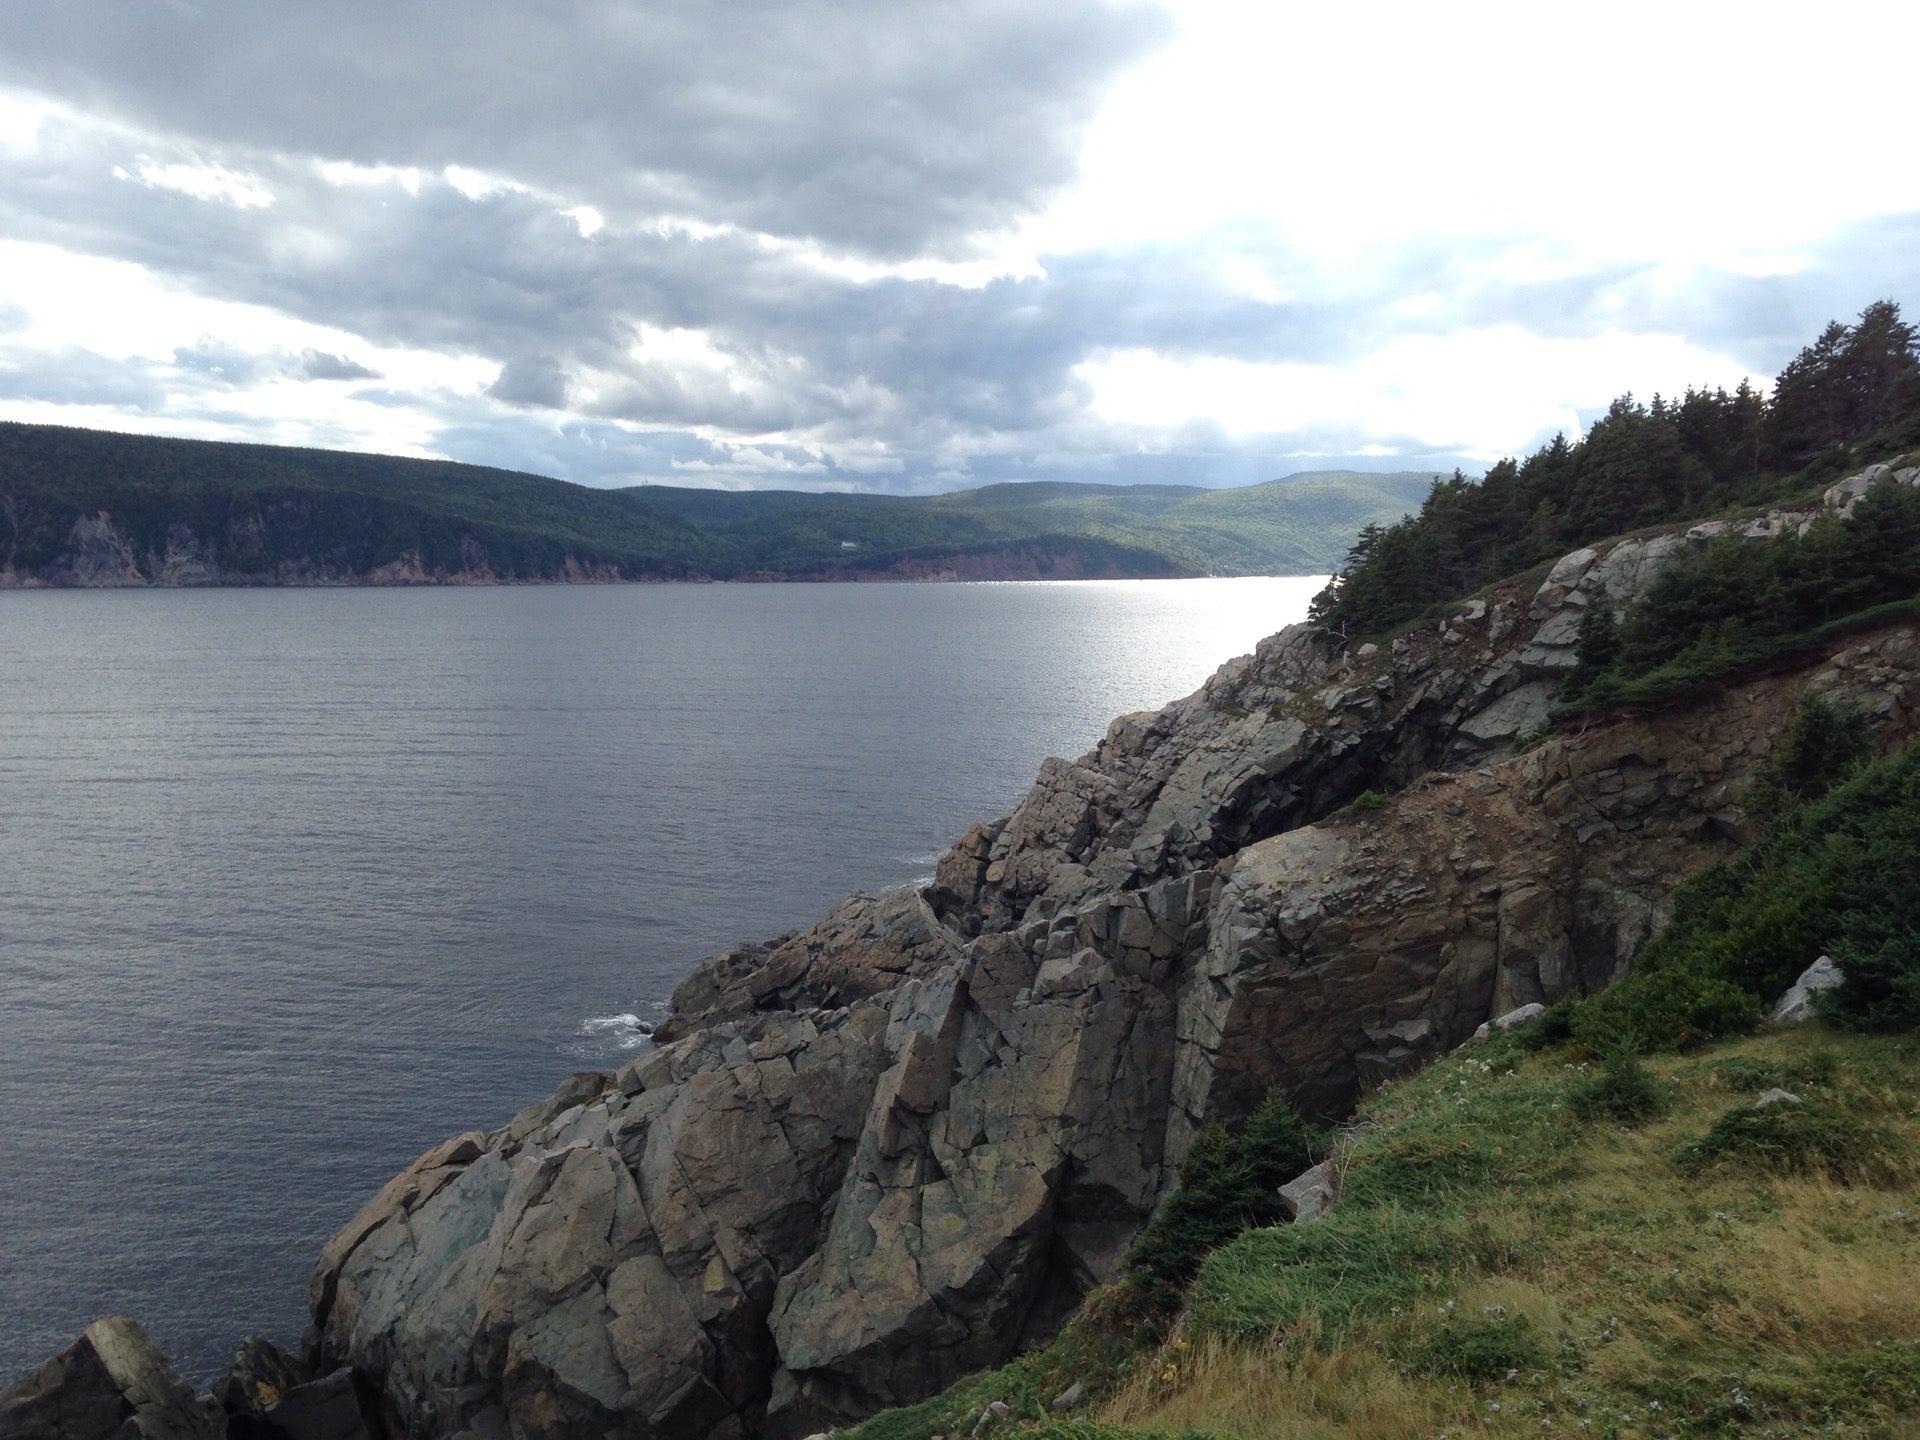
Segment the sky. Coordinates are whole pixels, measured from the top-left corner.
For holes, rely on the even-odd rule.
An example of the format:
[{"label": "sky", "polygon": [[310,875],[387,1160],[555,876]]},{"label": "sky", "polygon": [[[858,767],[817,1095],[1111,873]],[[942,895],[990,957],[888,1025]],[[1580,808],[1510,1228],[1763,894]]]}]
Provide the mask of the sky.
[{"label": "sky", "polygon": [[1738,3],[1299,6],[1219,0],[701,0],[489,0],[395,5],[391,0],[8,0],[0,37],[0,418],[447,457],[610,485],[649,483],[924,493],[1017,478],[1241,485],[1307,468],[1477,469],[1590,421],[1611,397],[1767,378],[1824,324],[1887,296],[1920,308],[1920,175],[1904,58],[1920,51],[1920,6]]}]

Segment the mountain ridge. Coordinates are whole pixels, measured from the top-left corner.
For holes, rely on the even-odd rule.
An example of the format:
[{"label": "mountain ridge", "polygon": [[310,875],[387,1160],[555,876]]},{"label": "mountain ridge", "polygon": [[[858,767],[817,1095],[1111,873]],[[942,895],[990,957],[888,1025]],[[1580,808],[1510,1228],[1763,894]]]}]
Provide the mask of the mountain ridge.
[{"label": "mountain ridge", "polygon": [[1435,478],[1423,472],[1307,472],[1235,490],[1050,481],[1012,482],[924,497],[792,491],[726,491],[654,485],[599,489],[539,475],[456,462],[0,422],[0,586],[392,585],[702,580],[1157,578],[1330,572],[1362,529],[1415,511]]}]

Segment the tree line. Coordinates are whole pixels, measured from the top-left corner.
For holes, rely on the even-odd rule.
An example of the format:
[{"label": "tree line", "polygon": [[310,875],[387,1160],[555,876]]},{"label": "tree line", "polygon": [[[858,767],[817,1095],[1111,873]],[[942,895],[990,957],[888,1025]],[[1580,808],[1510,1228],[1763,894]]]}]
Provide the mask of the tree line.
[{"label": "tree line", "polygon": [[1706,515],[1731,506],[1762,504],[1841,467],[1861,449],[1885,450],[1920,442],[1920,336],[1891,299],[1868,306],[1853,325],[1834,323],[1784,367],[1768,395],[1743,381],[1737,389],[1687,390],[1679,399],[1621,397],[1577,440],[1561,434],[1524,459],[1502,459],[1477,482],[1460,473],[1436,482],[1418,512],[1391,526],[1370,525],[1361,531],[1338,574],[1312,603],[1309,616],[1342,645],[1391,631],[1435,605],[1536,565],[1582,544],[1643,526]]}]

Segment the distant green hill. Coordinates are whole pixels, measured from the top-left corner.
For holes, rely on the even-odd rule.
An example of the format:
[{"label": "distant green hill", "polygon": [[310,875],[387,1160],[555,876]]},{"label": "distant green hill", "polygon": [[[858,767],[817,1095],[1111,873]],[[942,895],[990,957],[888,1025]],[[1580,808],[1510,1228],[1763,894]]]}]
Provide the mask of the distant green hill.
[{"label": "distant green hill", "polygon": [[659,486],[606,490],[490,467],[332,451],[172,439],[0,422],[0,584],[414,583],[471,580],[652,579],[1048,578],[1324,573],[1334,569],[1363,525],[1390,523],[1419,506],[1434,478],[1426,473],[1315,472],[1233,490],[1045,482],[1006,484],[930,497],[719,491]]}]

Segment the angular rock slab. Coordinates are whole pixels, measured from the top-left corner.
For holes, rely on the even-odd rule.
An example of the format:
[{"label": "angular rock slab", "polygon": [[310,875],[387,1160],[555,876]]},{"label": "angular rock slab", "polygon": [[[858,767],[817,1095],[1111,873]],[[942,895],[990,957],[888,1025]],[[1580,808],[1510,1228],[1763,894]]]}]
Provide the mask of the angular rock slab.
[{"label": "angular rock slab", "polygon": [[115,1317],[95,1322],[65,1351],[0,1393],[0,1440],[219,1440],[225,1430],[210,1408],[200,1403],[139,1325],[130,1319]]}]

